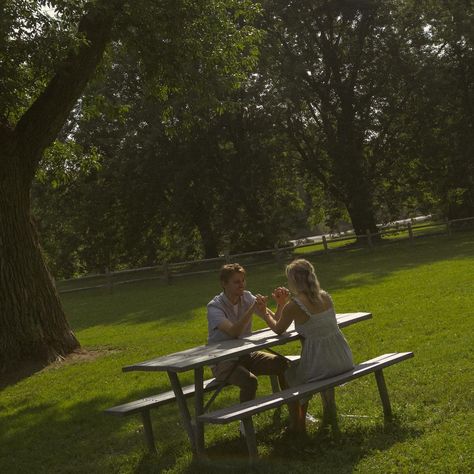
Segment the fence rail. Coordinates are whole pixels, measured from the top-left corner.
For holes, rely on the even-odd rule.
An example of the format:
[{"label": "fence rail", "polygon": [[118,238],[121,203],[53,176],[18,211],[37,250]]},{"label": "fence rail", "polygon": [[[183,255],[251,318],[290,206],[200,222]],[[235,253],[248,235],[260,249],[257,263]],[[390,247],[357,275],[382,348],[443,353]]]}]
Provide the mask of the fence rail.
[{"label": "fence rail", "polygon": [[111,291],[115,286],[137,282],[156,280],[162,280],[169,284],[175,278],[201,274],[216,273],[224,263],[239,261],[244,267],[277,261],[282,263],[294,257],[300,249],[315,247],[314,251],[306,253],[316,254],[322,252],[326,254],[344,247],[338,244],[345,242],[355,242],[359,245],[366,245],[371,250],[381,242],[389,242],[403,240],[411,242],[420,237],[443,235],[449,235],[458,230],[474,230],[474,217],[461,219],[438,221],[414,225],[410,222],[382,228],[376,233],[367,232],[361,235],[357,235],[350,231],[336,237],[329,235],[323,235],[308,242],[301,239],[295,245],[251,252],[228,254],[214,258],[170,263],[133,269],[118,270],[113,272],[107,271],[103,274],[94,274],[55,282],[59,292],[64,293],[94,289],[105,288]]}]

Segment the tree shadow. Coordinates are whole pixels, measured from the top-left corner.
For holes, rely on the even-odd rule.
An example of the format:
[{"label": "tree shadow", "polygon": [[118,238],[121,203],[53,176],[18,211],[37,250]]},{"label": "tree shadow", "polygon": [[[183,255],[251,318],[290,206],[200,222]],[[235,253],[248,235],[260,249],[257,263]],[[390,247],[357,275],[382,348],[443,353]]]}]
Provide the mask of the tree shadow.
[{"label": "tree shadow", "polygon": [[[116,472],[117,466],[116,459],[126,454],[141,458],[136,472],[142,472],[140,466],[148,466],[149,470],[144,472],[161,472],[174,466],[178,451],[189,446],[184,430],[176,425],[179,418],[176,407],[161,407],[151,412],[158,449],[158,454],[151,454],[147,450],[139,413],[128,417],[116,417],[103,413],[104,409],[114,404],[114,400],[106,397],[95,398],[65,406],[56,400],[22,408],[2,417],[2,429],[0,435],[0,473],[27,472]],[[139,398],[143,393],[130,393],[131,399]],[[135,416],[134,429],[126,429]]]},{"label": "tree shadow", "polygon": [[[187,276],[175,279],[170,286],[160,281],[148,281],[120,286],[111,293],[104,290],[89,290],[79,294],[66,294],[61,296],[72,326],[78,331],[98,325],[131,325],[147,323],[165,324],[170,321],[176,321],[177,316],[184,321],[192,317],[196,309],[205,312],[205,305],[213,296],[221,291],[218,280],[218,268],[216,271],[199,277]],[[412,243],[406,241],[381,243],[371,250],[358,245],[350,246],[342,250],[334,250],[327,255],[323,253],[294,255],[294,258],[307,258],[313,262],[325,288],[330,289],[335,288],[339,290],[380,283],[385,278],[398,271],[449,259],[470,257],[474,251],[473,232],[451,237],[443,236],[416,240]],[[261,263],[257,268],[249,267],[247,278],[249,291],[269,294],[274,287],[287,284],[284,272],[285,263]]]},{"label": "tree shadow", "polygon": [[42,370],[50,364],[42,362],[28,360],[17,363],[14,368],[6,372],[0,373],[0,392],[8,387],[16,384],[24,379],[29,377]]},{"label": "tree shadow", "polygon": [[394,273],[440,262],[455,259],[472,258],[474,251],[474,234],[472,232],[454,237],[440,236],[436,238],[423,238],[412,243],[408,241],[394,242],[383,242],[372,249],[361,247],[355,244],[343,250],[338,249],[328,254],[310,254],[307,258],[315,264],[318,275],[320,275],[323,287],[329,290],[335,289],[342,290],[372,285],[377,285]]},{"label": "tree shadow", "polygon": [[241,438],[227,441],[219,441],[206,449],[206,459],[193,461],[183,472],[190,473],[219,473],[223,471],[239,473],[249,472],[262,473],[307,473],[310,465],[311,472],[326,473],[352,473],[356,464],[366,455],[372,452],[387,450],[396,443],[421,436],[423,432],[404,425],[395,418],[392,422],[369,427],[361,425],[344,429],[340,435],[335,437],[322,428],[308,434],[296,435],[285,430],[284,425],[274,419],[274,422],[257,431],[257,444],[260,452],[265,451],[263,455],[250,466],[245,440]]},{"label": "tree shadow", "polygon": [[166,285],[160,282],[150,281],[122,285],[112,292],[101,290],[91,290],[85,291],[80,294],[66,294],[61,297],[69,322],[76,332],[99,325],[131,325],[147,323],[154,323],[158,326],[170,321],[176,321],[177,316],[184,321],[193,316],[193,311],[206,305],[208,301],[219,289],[217,278],[213,274],[213,278],[202,278],[198,280],[191,277],[184,277],[172,285]]},{"label": "tree shadow", "polygon": [[62,358],[58,358],[58,360],[47,363],[48,362],[33,360],[23,360],[13,364],[11,369],[0,374],[0,392],[6,388],[15,385],[23,380],[28,378],[44,370],[57,369],[63,366],[79,362],[92,361],[99,357],[116,351],[112,349],[102,349],[90,350],[79,348]]}]

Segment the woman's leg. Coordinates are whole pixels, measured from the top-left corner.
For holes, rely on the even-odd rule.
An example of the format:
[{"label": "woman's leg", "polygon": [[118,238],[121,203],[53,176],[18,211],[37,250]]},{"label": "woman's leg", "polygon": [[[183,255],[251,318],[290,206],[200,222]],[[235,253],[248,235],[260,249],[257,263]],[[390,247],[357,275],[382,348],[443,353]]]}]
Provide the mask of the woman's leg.
[{"label": "woman's leg", "polygon": [[306,403],[300,404],[299,421],[299,431],[304,432],[306,431],[306,416],[309,402],[304,402]]},{"label": "woman's leg", "polygon": [[300,405],[298,401],[294,402],[291,402],[287,404],[289,412],[290,417],[290,421],[288,429],[291,431],[300,431]]}]

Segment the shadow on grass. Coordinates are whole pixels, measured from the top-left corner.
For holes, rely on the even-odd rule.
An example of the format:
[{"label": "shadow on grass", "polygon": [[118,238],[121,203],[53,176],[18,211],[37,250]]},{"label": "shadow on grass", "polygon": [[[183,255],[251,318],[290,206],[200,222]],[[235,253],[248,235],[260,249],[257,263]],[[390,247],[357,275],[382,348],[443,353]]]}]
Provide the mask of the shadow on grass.
[{"label": "shadow on grass", "polygon": [[[361,426],[344,430],[337,439],[329,435],[323,430],[305,435],[290,434],[282,429],[280,424],[272,424],[257,432],[257,446],[260,446],[259,451],[265,454],[249,466],[247,447],[244,439],[236,439],[216,443],[206,450],[206,458],[202,460],[193,460],[182,472],[190,474],[198,473],[207,474],[226,472],[237,473],[253,472],[258,473],[319,473],[352,473],[356,464],[366,455],[374,451],[383,451],[404,440],[420,436],[422,432],[404,426],[396,420],[390,424],[371,427]],[[138,472],[142,474],[154,471],[149,471],[145,461]]]},{"label": "shadow on grass", "polygon": [[445,236],[430,239],[426,238],[413,243],[407,242],[387,242],[370,249],[361,247],[356,244],[342,251],[338,250],[328,255],[315,255],[306,257],[316,265],[316,269],[321,278],[324,287],[344,289],[380,283],[382,279],[389,277],[392,273],[452,259],[472,258],[474,250],[474,233],[469,233],[450,238]]},{"label": "shadow on grass", "polygon": [[[176,450],[188,445],[184,430],[177,426],[178,415],[174,409],[163,407],[152,412],[152,420],[160,447],[157,455],[148,454],[145,444],[143,430],[139,414],[128,417],[117,417],[106,414],[103,410],[115,403],[104,397],[97,397],[92,399],[67,406],[61,405],[55,400],[21,408],[10,415],[1,417],[0,450],[0,472],[7,474],[22,472],[49,473],[55,472],[84,473],[119,472],[120,458],[127,457],[141,457],[144,463],[148,463],[153,466],[153,473],[172,467],[176,461]],[[136,428],[130,430],[130,422],[134,417]],[[142,395],[132,393],[131,397]],[[67,392],[63,395],[67,400]]]},{"label": "shadow on grass", "polygon": [[[197,310],[205,311],[206,304],[215,294],[219,293],[218,271],[197,278],[193,276],[178,278],[170,285],[154,281],[134,283],[117,287],[112,294],[102,290],[92,290],[80,293],[63,295],[62,299],[73,328],[78,331],[99,325],[130,325],[156,322],[157,326],[172,321],[185,321],[193,316],[193,312]],[[467,232],[451,237],[445,236],[416,240],[411,244],[406,241],[380,244],[371,250],[356,245],[332,252],[328,255],[321,253],[295,256],[309,259],[315,264],[324,288],[340,290],[379,283],[383,279],[398,271],[450,259],[471,257],[474,251],[474,233]],[[248,268],[248,290],[269,294],[275,286],[286,285],[284,273],[285,263],[270,263]]]},{"label": "shadow on grass", "polygon": [[103,290],[95,290],[79,293],[62,295],[62,299],[69,320],[74,330],[79,331],[99,325],[130,325],[148,323],[154,323],[158,326],[169,321],[176,321],[177,316],[184,322],[193,315],[193,310],[206,305],[213,290],[216,294],[219,290],[217,282],[213,285],[207,278],[198,280],[189,278],[184,278],[172,285],[167,285],[153,281],[137,283],[133,283],[119,287],[111,293]]},{"label": "shadow on grass", "polygon": [[10,386],[14,385],[24,379],[29,377],[42,370],[49,365],[45,363],[41,362],[33,361],[24,361],[16,364],[13,370],[6,372],[0,374],[0,392],[4,389]]}]

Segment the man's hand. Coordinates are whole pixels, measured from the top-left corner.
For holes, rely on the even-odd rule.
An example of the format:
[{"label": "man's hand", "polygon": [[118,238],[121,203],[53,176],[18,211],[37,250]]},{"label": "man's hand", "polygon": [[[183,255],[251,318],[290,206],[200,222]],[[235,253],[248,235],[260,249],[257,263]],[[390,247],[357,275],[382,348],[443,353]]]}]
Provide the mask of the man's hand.
[{"label": "man's hand", "polygon": [[257,293],[255,303],[257,311],[262,315],[266,315],[267,304],[267,300],[268,298]]}]

